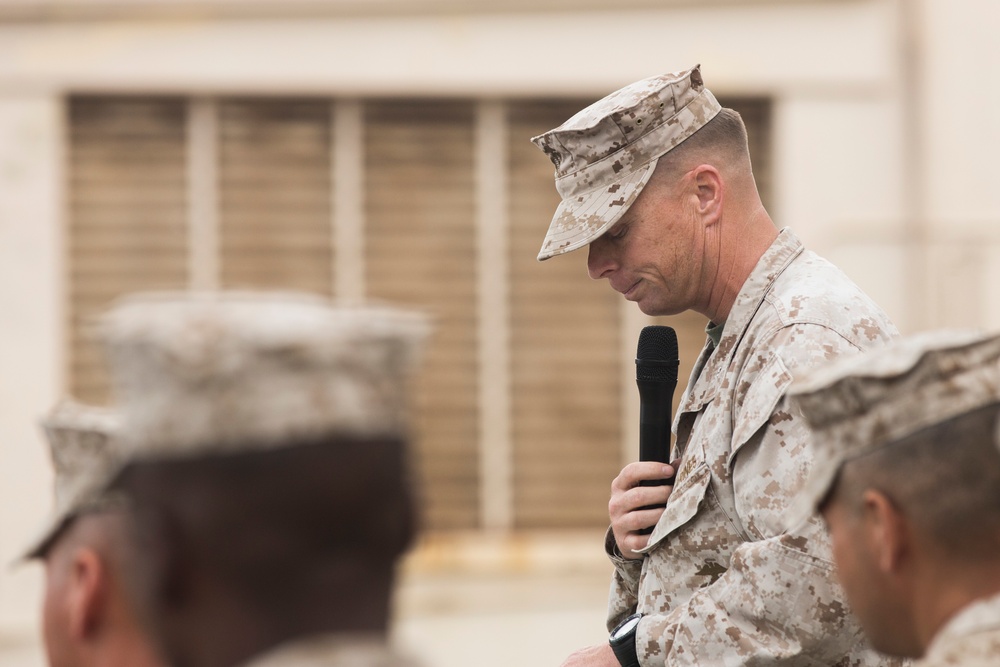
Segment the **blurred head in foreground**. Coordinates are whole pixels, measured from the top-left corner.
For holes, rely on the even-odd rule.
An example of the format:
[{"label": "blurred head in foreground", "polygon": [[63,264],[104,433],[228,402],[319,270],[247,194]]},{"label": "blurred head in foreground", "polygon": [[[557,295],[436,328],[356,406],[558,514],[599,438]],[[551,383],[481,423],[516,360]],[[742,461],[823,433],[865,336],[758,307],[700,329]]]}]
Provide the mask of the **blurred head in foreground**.
[{"label": "blurred head in foreground", "polygon": [[801,379],[790,394],[812,427],[818,459],[791,520],[793,524],[818,508],[829,529],[839,573],[849,601],[876,649],[900,656],[925,657],[929,664],[993,664],[1000,652],[1000,482],[1000,443],[997,430],[1000,411],[1000,336],[966,332],[933,332],[902,340],[881,351],[836,362]]},{"label": "blurred head in foreground", "polygon": [[56,406],[43,422],[54,468],[55,510],[47,525],[25,554],[25,558],[43,560],[45,567],[45,589],[42,614],[44,646],[51,667],[77,667],[104,666],[153,667],[161,664],[148,638],[138,625],[126,594],[123,573],[133,555],[127,528],[128,505],[101,489],[114,467],[115,455],[114,440],[118,427],[118,418],[112,411],[65,401]]},{"label": "blurred head in foreground", "polygon": [[415,515],[407,464],[405,402],[408,372],[427,327],[419,315],[383,307],[337,308],[317,298],[290,294],[221,293],[136,296],[120,303],[103,319],[102,330],[121,407],[124,464],[109,486],[135,505],[134,533],[138,554],[128,580],[143,623],[154,631],[165,655],[175,667],[287,664],[303,659],[350,660],[363,664],[395,664],[385,642],[394,566],[415,535]]}]

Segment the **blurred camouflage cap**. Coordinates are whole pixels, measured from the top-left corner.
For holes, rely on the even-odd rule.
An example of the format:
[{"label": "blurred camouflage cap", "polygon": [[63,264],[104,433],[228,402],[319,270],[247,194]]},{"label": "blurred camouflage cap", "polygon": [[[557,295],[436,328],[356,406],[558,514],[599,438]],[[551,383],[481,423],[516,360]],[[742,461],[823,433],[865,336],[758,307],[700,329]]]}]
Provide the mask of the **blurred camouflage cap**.
[{"label": "blurred camouflage cap", "polygon": [[722,108],[711,92],[704,88],[699,65],[688,70],[651,77],[631,84],[584,109],[558,127],[531,139],[555,164],[555,185],[562,199],[552,220],[538,256],[542,260],[577,249],[592,242],[613,226],[635,200],[651,176],[659,157],[681,143],[717,115]]},{"label": "blurred camouflage cap", "polygon": [[43,557],[64,529],[73,519],[82,514],[102,509],[114,504],[114,500],[102,491],[105,483],[114,471],[117,454],[114,439],[119,427],[119,416],[112,410],[82,405],[70,400],[63,400],[40,422],[47,438],[54,471],[54,510],[44,529],[24,554],[24,560]]},{"label": "blurred camouflage cap", "polygon": [[338,306],[317,296],[286,292],[137,293],[120,301],[101,319],[100,330],[107,351],[112,378],[122,414],[121,441],[126,464],[134,460],[200,456],[212,453],[281,447],[293,441],[331,434],[364,437],[405,435],[407,376],[429,327],[424,315],[385,306],[370,305]]},{"label": "blurred camouflage cap", "polygon": [[811,429],[816,456],[812,470],[801,493],[793,502],[786,525],[793,528],[814,512],[829,492],[842,464],[929,427],[1000,401],[1000,335],[969,331],[943,330],[924,333],[897,340],[885,347],[841,359],[815,369],[797,380],[788,392],[790,405],[801,412]]}]

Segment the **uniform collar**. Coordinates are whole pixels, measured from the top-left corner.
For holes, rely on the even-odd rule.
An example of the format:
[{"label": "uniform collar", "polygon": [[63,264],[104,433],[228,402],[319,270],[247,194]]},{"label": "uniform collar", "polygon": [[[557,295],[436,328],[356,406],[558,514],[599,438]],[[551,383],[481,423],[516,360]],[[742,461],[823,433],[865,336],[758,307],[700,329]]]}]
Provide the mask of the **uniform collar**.
[{"label": "uniform collar", "polygon": [[723,335],[717,348],[713,352],[680,411],[696,411],[713,399],[720,388],[727,369],[737,348],[754,316],[759,309],[774,282],[804,250],[802,243],[789,228],[784,228],[760,258],[738,293],[725,324]]},{"label": "uniform collar", "polygon": [[966,638],[983,632],[1000,630],[1000,592],[990,597],[984,598],[969,604],[948,620],[932,641],[924,657],[926,660],[954,645],[963,643]]}]

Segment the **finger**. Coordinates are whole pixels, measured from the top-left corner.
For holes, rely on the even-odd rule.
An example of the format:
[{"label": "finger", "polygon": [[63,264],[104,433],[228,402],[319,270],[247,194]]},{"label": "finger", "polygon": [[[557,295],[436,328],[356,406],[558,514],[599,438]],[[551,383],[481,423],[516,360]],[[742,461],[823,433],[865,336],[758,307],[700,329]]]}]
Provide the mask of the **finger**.
[{"label": "finger", "polygon": [[635,533],[631,533],[623,539],[624,544],[619,544],[619,549],[623,555],[632,558],[641,558],[642,554],[638,552],[647,546],[649,541],[649,535],[644,535]]},{"label": "finger", "polygon": [[651,487],[636,487],[625,492],[621,492],[613,495],[609,502],[609,515],[613,518],[649,505],[665,505],[673,488],[669,486],[653,486]]},{"label": "finger", "polygon": [[625,515],[618,523],[619,528],[624,532],[628,534],[636,533],[639,531],[656,525],[664,511],[661,507],[645,510],[638,510]]},{"label": "finger", "polygon": [[657,462],[636,462],[626,465],[612,483],[612,490],[626,490],[638,486],[641,481],[650,481],[666,479],[676,474],[674,466]]}]

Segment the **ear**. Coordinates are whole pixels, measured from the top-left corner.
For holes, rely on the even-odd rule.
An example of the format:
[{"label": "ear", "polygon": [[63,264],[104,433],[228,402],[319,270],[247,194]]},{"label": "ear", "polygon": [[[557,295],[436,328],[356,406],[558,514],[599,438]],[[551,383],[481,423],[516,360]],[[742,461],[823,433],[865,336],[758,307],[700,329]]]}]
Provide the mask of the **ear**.
[{"label": "ear", "polygon": [[721,174],[714,166],[707,164],[701,164],[690,172],[695,189],[697,201],[697,212],[707,224],[714,224],[721,216],[725,188]]},{"label": "ear", "polygon": [[96,552],[88,548],[79,548],[72,556],[70,567],[68,600],[69,614],[69,628],[72,636],[79,640],[90,639],[98,632],[105,617],[108,594],[108,578],[103,562]]},{"label": "ear", "polygon": [[891,500],[885,494],[873,489],[868,489],[862,495],[864,528],[871,552],[880,571],[886,574],[898,574],[904,564],[911,549],[911,536],[906,519]]}]

